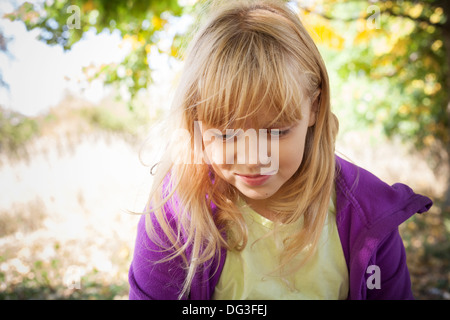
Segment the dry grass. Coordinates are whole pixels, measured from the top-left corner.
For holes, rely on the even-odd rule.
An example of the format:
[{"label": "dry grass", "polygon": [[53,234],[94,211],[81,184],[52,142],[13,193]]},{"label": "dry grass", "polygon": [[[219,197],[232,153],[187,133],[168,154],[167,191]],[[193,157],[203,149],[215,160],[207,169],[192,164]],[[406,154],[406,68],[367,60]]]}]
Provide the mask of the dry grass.
[{"label": "dry grass", "polygon": [[[9,156],[1,153],[0,179],[1,183],[0,216],[0,299],[113,299],[128,298],[127,271],[131,257],[136,225],[138,217],[128,214],[127,210],[140,211],[145,203],[145,197],[150,183],[148,169],[140,164],[136,145],[113,133],[93,129],[80,135],[61,126],[35,140],[26,147],[26,157]],[[71,283],[79,283],[81,288]]]}]

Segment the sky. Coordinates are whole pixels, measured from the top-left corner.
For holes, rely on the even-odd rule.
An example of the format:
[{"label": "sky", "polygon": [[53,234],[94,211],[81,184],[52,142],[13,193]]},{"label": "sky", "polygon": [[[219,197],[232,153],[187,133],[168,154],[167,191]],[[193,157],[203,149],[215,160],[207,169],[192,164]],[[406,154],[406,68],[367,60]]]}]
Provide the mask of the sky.
[{"label": "sky", "polygon": [[[98,81],[88,84],[84,79],[82,68],[91,64],[98,65],[123,61],[130,48],[126,46],[121,46],[122,40],[118,33],[103,32],[97,35],[93,32],[86,33],[82,40],[75,44],[70,51],[66,52],[59,46],[50,46],[41,41],[37,40],[38,30],[27,31],[23,23],[19,21],[13,22],[6,19],[0,18],[0,28],[6,37],[12,39],[7,43],[8,55],[0,51],[0,68],[3,79],[7,84],[9,88],[0,88],[0,105],[5,108],[14,110],[28,116],[33,116],[44,113],[50,108],[56,106],[64,97],[67,92],[72,92],[89,101],[96,103],[109,93],[108,89],[103,87],[102,83]],[[161,55],[151,58],[159,68],[160,85],[166,79],[162,76],[167,74],[167,63]],[[0,0],[0,17],[24,1],[8,1]],[[179,28],[185,26],[186,20],[175,26],[173,32]]]},{"label": "sky", "polygon": [[[122,40],[118,32],[111,34],[107,31],[97,35],[94,31],[85,33],[82,40],[73,45],[72,49],[65,53],[61,46],[50,46],[36,39],[40,30],[27,31],[23,23],[19,21],[12,22],[1,17],[6,13],[11,12],[27,0],[0,0],[0,30],[7,38],[12,39],[7,43],[8,54],[0,51],[0,71],[3,81],[7,83],[8,88],[0,87],[0,107],[13,110],[28,116],[34,116],[44,113],[53,107],[57,106],[68,92],[94,103],[97,103],[110,93],[110,89],[104,87],[99,80],[89,83],[85,79],[82,69],[87,66],[114,63],[119,63],[126,56],[130,49]],[[165,104],[161,108],[166,108],[171,104],[167,100],[167,95],[173,93],[173,75],[180,70],[181,65],[172,63],[169,68],[168,56],[156,54],[152,50],[152,55],[149,60],[154,72],[153,77],[158,81],[151,85],[148,91],[152,104]],[[167,31],[168,39],[176,32],[182,32],[193,20],[189,15],[172,20]],[[195,0],[179,0],[180,5],[191,5]],[[34,4],[45,0],[33,0]],[[126,96],[128,92],[121,92],[121,96]],[[163,40],[159,45],[165,45]]]},{"label": "sky", "polygon": [[74,46],[73,50],[64,53],[62,48],[56,46],[52,47],[35,39],[38,32],[27,32],[22,22],[7,22],[2,19],[0,25],[6,36],[14,38],[8,44],[9,55],[1,54],[0,59],[0,67],[3,75],[3,79],[8,85],[9,89],[3,88],[0,92],[0,102],[6,107],[30,116],[38,114],[57,104],[63,97],[66,89],[76,93],[85,88],[84,96],[92,101],[98,100],[106,92],[98,82],[90,86],[76,81],[83,78],[82,67],[94,63],[119,61],[123,53],[116,49],[119,42],[118,37],[106,35],[95,36],[91,35],[81,43]]}]

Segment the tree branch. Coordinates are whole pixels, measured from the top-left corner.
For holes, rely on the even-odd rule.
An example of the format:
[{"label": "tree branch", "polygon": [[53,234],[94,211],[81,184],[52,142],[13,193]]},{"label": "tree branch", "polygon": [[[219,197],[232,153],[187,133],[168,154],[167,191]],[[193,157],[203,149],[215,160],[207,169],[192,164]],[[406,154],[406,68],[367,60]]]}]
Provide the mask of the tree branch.
[{"label": "tree branch", "polygon": [[[447,25],[450,20],[450,17],[447,18],[447,23],[434,23],[427,19],[422,17],[414,18],[404,13],[399,12],[395,12],[390,8],[384,8],[382,11],[380,8],[380,15],[385,14],[398,17],[409,19],[416,22],[424,22],[430,25],[441,28],[446,29]],[[375,14],[368,14],[364,16],[345,18],[334,16],[321,12],[316,11],[311,9],[307,7],[299,6],[299,9],[303,10],[306,12],[315,14],[320,16],[328,20],[332,20],[346,22],[352,22],[361,19],[367,19],[373,16]],[[445,7],[443,12],[450,12],[445,10]],[[450,5],[450,1],[447,5]]]},{"label": "tree branch", "polygon": [[423,22],[424,22],[430,25],[441,28],[444,28],[444,23],[434,23],[432,22],[428,19],[421,17],[414,18],[406,14],[402,13],[397,13],[392,11],[392,9],[384,9],[381,13],[381,14],[386,13],[392,16],[400,17],[412,20],[412,21]]}]

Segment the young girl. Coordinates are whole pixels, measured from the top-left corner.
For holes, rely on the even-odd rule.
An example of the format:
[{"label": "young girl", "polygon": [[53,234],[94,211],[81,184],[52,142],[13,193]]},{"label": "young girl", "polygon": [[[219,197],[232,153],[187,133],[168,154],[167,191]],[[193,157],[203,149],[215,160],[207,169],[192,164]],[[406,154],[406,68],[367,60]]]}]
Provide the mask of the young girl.
[{"label": "young girl", "polygon": [[335,140],[339,123],[330,109],[330,92],[327,72],[318,50],[296,14],[282,1],[228,1],[213,7],[208,19],[191,42],[171,115],[173,136],[162,159],[158,164],[148,204],[139,224],[134,256],[129,272],[130,299],[412,299],[410,279],[405,260],[405,250],[397,227],[414,213],[427,211],[432,203],[430,199],[417,194],[403,184],[388,185],[363,169],[335,156]]}]

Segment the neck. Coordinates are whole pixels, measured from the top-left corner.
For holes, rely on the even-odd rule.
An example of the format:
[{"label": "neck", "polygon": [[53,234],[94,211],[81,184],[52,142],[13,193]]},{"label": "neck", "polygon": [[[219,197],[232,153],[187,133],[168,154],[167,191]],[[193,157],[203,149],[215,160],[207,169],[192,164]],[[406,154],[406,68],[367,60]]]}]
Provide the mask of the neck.
[{"label": "neck", "polygon": [[249,198],[242,194],[241,195],[241,196],[245,201],[255,212],[269,220],[274,221],[279,221],[280,217],[281,216],[274,211],[270,209],[270,205],[272,202],[270,198],[266,199],[253,199]]}]

